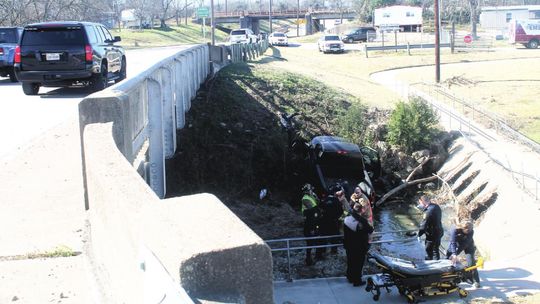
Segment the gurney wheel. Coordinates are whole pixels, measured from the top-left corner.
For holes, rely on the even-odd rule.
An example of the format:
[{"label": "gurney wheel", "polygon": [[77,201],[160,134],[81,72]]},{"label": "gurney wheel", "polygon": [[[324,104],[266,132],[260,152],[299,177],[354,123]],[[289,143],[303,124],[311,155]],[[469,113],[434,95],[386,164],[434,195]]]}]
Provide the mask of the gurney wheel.
[{"label": "gurney wheel", "polygon": [[460,298],[464,298],[468,296],[468,291],[467,291],[463,289],[459,289],[458,292],[458,293],[460,297]]},{"label": "gurney wheel", "polygon": [[373,294],[373,299],[374,301],[378,301],[380,297],[380,295],[376,295],[378,294],[374,295]]},{"label": "gurney wheel", "polygon": [[408,303],[416,303],[416,299],[414,295],[413,294],[409,292],[410,293],[406,293],[405,296],[407,299]]}]

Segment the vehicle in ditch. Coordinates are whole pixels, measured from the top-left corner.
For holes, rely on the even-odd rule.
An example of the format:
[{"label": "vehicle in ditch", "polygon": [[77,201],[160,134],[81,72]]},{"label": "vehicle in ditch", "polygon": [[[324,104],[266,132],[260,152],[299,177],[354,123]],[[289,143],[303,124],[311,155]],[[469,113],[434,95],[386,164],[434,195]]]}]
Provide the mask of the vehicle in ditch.
[{"label": "vehicle in ditch", "polygon": [[299,164],[294,167],[293,174],[298,175],[303,182],[307,182],[311,184],[315,187],[315,191],[319,197],[327,196],[330,187],[338,184],[343,187],[347,195],[350,196],[358,184],[363,183],[369,186],[369,191],[372,195],[371,199],[375,198],[375,190],[373,186],[373,181],[379,178],[382,170],[379,155],[376,151],[368,147],[361,147],[342,138],[335,136],[322,135],[314,137],[308,142],[300,137],[296,129],[293,118],[299,114],[297,113],[291,115],[281,114],[280,121],[281,126],[285,129],[288,135],[289,146],[294,158]]}]

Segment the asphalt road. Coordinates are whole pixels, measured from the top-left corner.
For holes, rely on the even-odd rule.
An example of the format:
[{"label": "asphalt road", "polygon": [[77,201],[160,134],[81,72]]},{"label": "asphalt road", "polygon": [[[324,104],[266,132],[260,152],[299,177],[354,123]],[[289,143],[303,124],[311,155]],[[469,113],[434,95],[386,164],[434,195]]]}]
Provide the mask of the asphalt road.
[{"label": "asphalt road", "polygon": [[[25,96],[20,83],[11,83],[8,78],[1,77],[0,82],[0,160],[14,157],[47,131],[56,126],[71,119],[78,119],[78,105],[81,100],[93,92],[85,88],[41,88],[38,96]],[[155,63],[157,58],[164,58],[188,46],[171,47],[148,49],[128,50],[126,53],[128,65],[128,78],[132,77]]]}]

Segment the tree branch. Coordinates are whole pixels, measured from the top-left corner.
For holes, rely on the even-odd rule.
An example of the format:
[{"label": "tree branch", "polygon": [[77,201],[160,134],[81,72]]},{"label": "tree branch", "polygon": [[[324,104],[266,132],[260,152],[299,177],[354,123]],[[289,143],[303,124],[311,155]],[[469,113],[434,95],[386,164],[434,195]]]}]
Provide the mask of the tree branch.
[{"label": "tree branch", "polygon": [[437,179],[437,176],[430,176],[432,177],[428,177],[415,180],[411,181],[406,181],[402,184],[386,193],[383,197],[377,201],[374,205],[376,207],[380,206],[383,203],[389,198],[396,193],[405,188],[409,186],[414,185],[421,183],[430,182]]}]

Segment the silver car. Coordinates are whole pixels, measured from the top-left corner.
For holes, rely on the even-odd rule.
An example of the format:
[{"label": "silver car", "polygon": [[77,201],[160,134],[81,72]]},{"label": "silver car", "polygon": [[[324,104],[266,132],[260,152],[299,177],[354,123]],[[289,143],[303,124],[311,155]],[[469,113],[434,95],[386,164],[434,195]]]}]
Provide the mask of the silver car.
[{"label": "silver car", "polygon": [[329,52],[342,53],[344,52],[344,43],[343,43],[338,35],[334,35],[328,34],[330,35],[323,35],[318,41],[318,49],[320,52],[327,53]]}]

